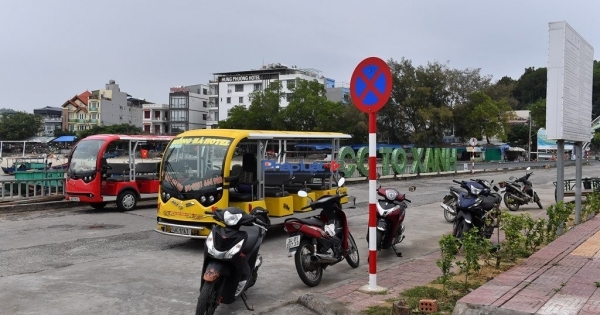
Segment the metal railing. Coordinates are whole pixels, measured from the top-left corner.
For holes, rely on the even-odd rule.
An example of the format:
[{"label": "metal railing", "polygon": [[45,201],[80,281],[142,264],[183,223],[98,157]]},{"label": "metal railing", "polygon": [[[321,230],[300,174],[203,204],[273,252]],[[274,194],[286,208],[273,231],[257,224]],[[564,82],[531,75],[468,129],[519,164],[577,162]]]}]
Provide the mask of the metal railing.
[{"label": "metal railing", "polygon": [[29,198],[51,196],[64,195],[64,190],[66,179],[64,178],[44,178],[40,179],[30,179],[20,180],[12,179],[0,180],[1,187],[0,188],[0,200],[3,201],[23,200]]}]

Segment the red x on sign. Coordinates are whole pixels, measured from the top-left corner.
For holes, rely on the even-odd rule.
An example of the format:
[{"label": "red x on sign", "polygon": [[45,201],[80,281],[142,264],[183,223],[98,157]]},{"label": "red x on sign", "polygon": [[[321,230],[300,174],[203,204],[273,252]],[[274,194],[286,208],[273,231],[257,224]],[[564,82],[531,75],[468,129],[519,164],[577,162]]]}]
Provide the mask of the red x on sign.
[{"label": "red x on sign", "polygon": [[350,85],[350,96],[355,106],[360,110],[366,113],[378,112],[387,102],[391,93],[392,87],[392,78],[391,71],[386,62],[379,58],[375,57],[369,57],[360,62],[353,72]]}]

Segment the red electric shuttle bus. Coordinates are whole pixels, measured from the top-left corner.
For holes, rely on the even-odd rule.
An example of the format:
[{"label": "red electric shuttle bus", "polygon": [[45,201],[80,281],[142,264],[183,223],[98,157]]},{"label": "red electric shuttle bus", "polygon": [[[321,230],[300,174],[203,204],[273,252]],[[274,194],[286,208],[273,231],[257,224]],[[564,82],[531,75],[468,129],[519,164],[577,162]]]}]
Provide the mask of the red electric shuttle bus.
[{"label": "red electric shuttle bus", "polygon": [[126,211],[134,209],[139,200],[156,200],[159,186],[158,174],[163,149],[173,137],[169,136],[100,134],[90,136],[78,142],[73,149],[69,157],[65,193],[68,200],[78,202],[90,204],[94,209],[102,209],[110,202],[115,202],[119,210]]}]

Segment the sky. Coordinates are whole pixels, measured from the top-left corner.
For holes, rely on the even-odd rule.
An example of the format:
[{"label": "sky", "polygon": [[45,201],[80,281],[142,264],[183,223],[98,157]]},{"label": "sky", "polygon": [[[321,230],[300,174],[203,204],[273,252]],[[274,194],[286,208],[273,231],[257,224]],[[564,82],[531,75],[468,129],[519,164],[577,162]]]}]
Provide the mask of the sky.
[{"label": "sky", "polygon": [[86,90],[103,89],[109,80],[115,80],[125,93],[156,103],[168,103],[169,87],[205,83],[217,72],[240,71],[260,68],[263,64],[278,63],[316,69],[339,84],[349,85],[351,74],[362,59],[373,56],[388,60],[410,59],[415,67],[436,61],[455,69],[480,68],[483,75],[491,75],[494,82],[506,75],[517,80],[527,67],[546,67],[548,47],[548,22],[567,21],[595,50],[594,60],[600,60],[600,0],[506,0],[498,1],[476,0],[340,0],[336,1],[310,0],[221,0],[217,1],[181,0],[1,0],[0,5],[0,108],[10,108],[28,112],[47,106],[60,107],[67,99]]}]

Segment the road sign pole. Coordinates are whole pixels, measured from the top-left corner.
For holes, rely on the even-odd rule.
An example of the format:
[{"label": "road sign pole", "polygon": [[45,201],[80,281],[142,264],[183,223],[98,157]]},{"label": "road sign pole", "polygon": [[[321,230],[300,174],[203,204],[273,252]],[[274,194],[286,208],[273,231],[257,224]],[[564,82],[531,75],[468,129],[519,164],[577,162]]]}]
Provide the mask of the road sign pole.
[{"label": "road sign pole", "polygon": [[376,194],[376,145],[376,112],[371,112],[369,115],[369,158],[368,162],[369,168],[369,221],[368,225],[369,235],[369,290],[377,290],[377,277],[376,273],[377,269],[377,251],[376,234],[377,214],[376,201],[377,203]]},{"label": "road sign pole", "polygon": [[474,156],[474,152],[475,148],[473,146],[473,151],[471,155],[472,167],[472,174],[474,174],[474,163],[475,159]]},{"label": "road sign pole", "polygon": [[368,232],[369,254],[369,279],[368,284],[358,289],[370,292],[385,291],[385,288],[377,286],[376,268],[377,254],[377,242],[376,231],[377,218],[376,179],[377,175],[376,154],[376,114],[387,102],[392,90],[392,74],[390,69],[386,62],[379,58],[375,57],[369,57],[360,62],[355,69],[352,76],[350,84],[350,96],[356,108],[368,115],[369,123],[369,158],[368,162],[369,172],[368,176],[369,180],[369,213]]}]

